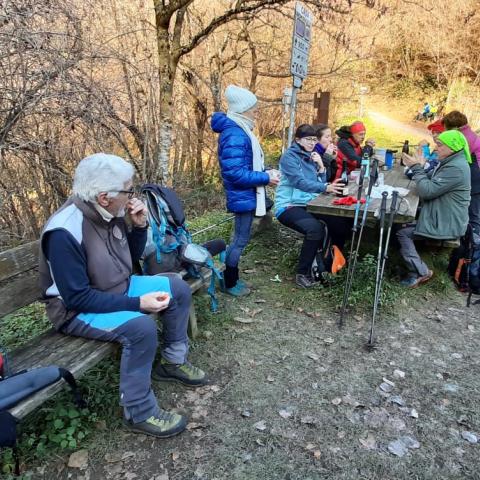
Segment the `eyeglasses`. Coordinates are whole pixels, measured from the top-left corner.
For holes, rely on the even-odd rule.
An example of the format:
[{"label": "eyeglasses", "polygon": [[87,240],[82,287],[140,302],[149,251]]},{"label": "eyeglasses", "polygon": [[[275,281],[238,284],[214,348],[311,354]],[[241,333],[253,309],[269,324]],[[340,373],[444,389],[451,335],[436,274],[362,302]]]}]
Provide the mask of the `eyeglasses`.
[{"label": "eyeglasses", "polygon": [[111,191],[108,193],[122,193],[127,195],[128,199],[132,199],[134,196],[136,192],[134,187],[133,186],[128,190],[123,190]]},{"label": "eyeglasses", "polygon": [[310,143],[317,143],[318,141],[317,137],[303,137],[303,140]]}]

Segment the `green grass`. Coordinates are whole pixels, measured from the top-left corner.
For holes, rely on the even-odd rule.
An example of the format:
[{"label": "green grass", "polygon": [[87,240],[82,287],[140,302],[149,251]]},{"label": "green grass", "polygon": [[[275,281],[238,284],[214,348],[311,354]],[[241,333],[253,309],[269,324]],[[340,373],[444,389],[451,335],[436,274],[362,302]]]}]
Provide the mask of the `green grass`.
[{"label": "green grass", "polygon": [[[346,267],[337,276],[331,276],[328,286],[302,291],[302,295],[291,295],[295,290],[292,284],[301,244],[301,240],[287,229],[275,222],[275,228],[256,237],[248,246],[248,268],[255,268],[260,272],[269,272],[270,278],[264,278],[262,283],[266,288],[271,287],[269,293],[275,300],[283,302],[287,308],[294,310],[298,308],[314,312],[320,299],[323,308],[336,311],[341,304],[346,273]],[[448,260],[448,251],[436,252],[419,247],[422,257],[436,273],[435,278],[420,290],[407,290],[399,284],[399,277],[403,273],[400,266],[402,261],[391,242],[392,253],[386,267],[381,299],[382,309],[387,312],[391,312],[399,302],[413,303],[425,297],[432,298],[437,294],[447,295],[454,292],[446,271]],[[355,273],[349,304],[354,310],[361,311],[370,305],[374,293],[377,252],[377,232],[369,230],[364,237]],[[281,283],[270,281],[276,274],[281,278]],[[344,251],[347,256],[349,244]]]},{"label": "green grass", "polygon": [[[407,137],[409,139],[411,144],[417,143],[428,135],[421,136],[410,133],[406,135],[404,132],[390,129],[392,128],[384,126],[375,121],[367,115],[361,118],[351,116],[342,118],[338,125],[349,125],[355,121],[360,120],[365,124],[366,130],[366,138],[374,138],[378,147],[381,148],[390,148],[394,145],[404,144],[403,143]],[[399,149],[397,146],[395,149]]]},{"label": "green grass", "polygon": [[1,319],[0,340],[0,345],[9,350],[13,349],[24,344],[29,340],[37,336],[52,326],[46,316],[45,309],[43,305],[39,303],[35,303],[20,310]]}]

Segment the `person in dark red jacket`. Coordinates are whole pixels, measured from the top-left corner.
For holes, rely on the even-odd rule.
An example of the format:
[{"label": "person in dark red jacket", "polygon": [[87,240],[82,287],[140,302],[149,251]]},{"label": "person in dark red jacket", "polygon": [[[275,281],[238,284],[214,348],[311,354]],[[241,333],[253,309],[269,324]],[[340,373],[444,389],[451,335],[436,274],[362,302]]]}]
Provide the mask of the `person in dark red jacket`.
[{"label": "person in dark red jacket", "polygon": [[337,145],[338,149],[337,158],[337,170],[335,178],[340,178],[343,167],[343,161],[347,159],[347,165],[348,173],[360,167],[363,154],[368,153],[370,157],[373,153],[373,148],[376,142],[372,139],[367,140],[364,147],[361,146],[365,138],[366,132],[365,126],[361,121],[357,121],[349,126],[343,126],[335,132],[339,138]]}]

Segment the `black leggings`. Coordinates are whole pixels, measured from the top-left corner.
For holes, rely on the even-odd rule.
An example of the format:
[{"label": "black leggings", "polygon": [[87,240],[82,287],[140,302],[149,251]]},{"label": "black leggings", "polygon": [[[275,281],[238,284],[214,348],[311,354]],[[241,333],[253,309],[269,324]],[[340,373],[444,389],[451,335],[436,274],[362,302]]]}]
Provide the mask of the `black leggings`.
[{"label": "black leggings", "polygon": [[306,207],[289,207],[277,218],[282,224],[296,231],[305,235],[299,258],[297,270],[297,274],[309,274],[312,263],[318,249],[322,245],[325,235],[325,231],[324,224],[318,220],[324,221],[327,225],[332,243],[343,249],[347,237],[351,229],[352,224],[352,220],[347,218],[330,216],[316,216],[306,211]]}]

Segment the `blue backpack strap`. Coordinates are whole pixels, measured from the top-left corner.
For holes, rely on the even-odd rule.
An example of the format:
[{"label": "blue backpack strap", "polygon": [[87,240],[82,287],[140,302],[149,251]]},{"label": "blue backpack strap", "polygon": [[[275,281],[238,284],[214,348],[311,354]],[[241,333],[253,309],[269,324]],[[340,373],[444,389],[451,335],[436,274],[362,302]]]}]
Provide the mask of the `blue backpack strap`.
[{"label": "blue backpack strap", "polygon": [[216,296],[216,292],[215,283],[217,278],[222,288],[223,280],[223,273],[219,269],[215,267],[213,260],[210,260],[206,266],[211,270],[211,277],[210,284],[207,291],[211,298],[211,311],[215,313],[218,309],[218,301]]}]

